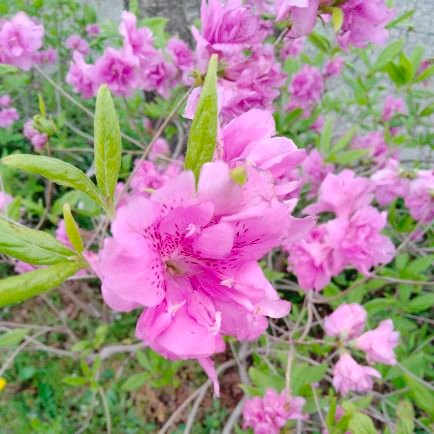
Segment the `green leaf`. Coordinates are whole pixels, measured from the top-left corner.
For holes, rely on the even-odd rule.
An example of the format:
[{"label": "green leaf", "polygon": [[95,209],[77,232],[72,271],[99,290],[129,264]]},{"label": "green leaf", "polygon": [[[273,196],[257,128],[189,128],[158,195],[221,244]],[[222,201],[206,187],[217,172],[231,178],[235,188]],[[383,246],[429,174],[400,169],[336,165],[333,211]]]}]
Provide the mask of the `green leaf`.
[{"label": "green leaf", "polygon": [[423,410],[434,420],[434,395],[427,387],[423,385],[412,377],[404,373],[404,379],[407,385],[410,389],[410,394],[419,408]]},{"label": "green leaf", "polygon": [[46,106],[43,97],[41,93],[38,93],[38,101],[40,114],[45,118],[47,113],[46,110]]},{"label": "green leaf", "polygon": [[22,170],[28,173],[36,174],[44,177],[58,184],[78,190],[85,193],[102,206],[105,206],[104,202],[101,197],[95,184],[80,170],[71,164],[66,163],[61,160],[49,157],[26,154],[13,154],[2,159],[1,162],[7,166]]},{"label": "green leaf", "polygon": [[342,151],[334,155],[332,161],[338,163],[342,165],[345,165],[358,161],[367,155],[368,151],[367,149],[353,149],[355,150],[350,150]]},{"label": "green leaf", "polygon": [[217,73],[218,59],[216,55],[213,55],[210,60],[205,80],[192,124],[188,142],[185,163],[185,168],[194,172],[197,181],[202,165],[212,160],[216,144],[218,117],[217,94]]},{"label": "green leaf", "polygon": [[411,300],[405,307],[406,312],[412,313],[416,313],[428,310],[434,306],[434,293],[427,293],[429,294],[424,294],[416,297]]},{"label": "green leaf", "polygon": [[370,417],[361,413],[355,413],[351,418],[348,425],[348,430],[353,434],[377,434],[377,431]]},{"label": "green leaf", "polygon": [[417,76],[415,80],[416,83],[418,83],[426,80],[432,76],[434,75],[434,65],[430,65],[418,75]]},{"label": "green leaf", "polygon": [[70,261],[74,256],[74,252],[59,242],[50,234],[25,227],[6,220],[0,217],[0,252],[34,265],[52,265],[57,263]]},{"label": "green leaf", "polygon": [[388,29],[395,27],[402,22],[405,21],[413,16],[416,10],[414,9],[413,9],[406,12],[395,19],[389,22],[385,27]]},{"label": "green leaf", "polygon": [[309,41],[317,48],[321,51],[327,54],[330,54],[332,48],[331,44],[327,38],[315,32],[311,32],[309,36],[308,37]]},{"label": "green leaf", "polygon": [[145,372],[141,373],[135,374],[129,377],[122,386],[121,390],[127,391],[131,391],[136,390],[143,386],[149,379],[149,373]]},{"label": "green leaf", "polygon": [[152,32],[154,37],[154,45],[158,48],[163,48],[166,44],[167,39],[167,35],[165,31],[166,26],[169,21],[166,17],[161,17],[155,16],[157,17],[148,17],[140,21],[144,26],[149,28]]},{"label": "green leaf", "polygon": [[0,280],[0,307],[21,302],[44,292],[57,286],[62,283],[69,277],[75,274],[76,272],[85,267],[85,264],[78,262],[73,263],[62,263],[35,270],[30,272]]},{"label": "green leaf", "polygon": [[77,387],[85,385],[88,383],[88,379],[78,376],[71,376],[63,378],[62,382],[67,385],[74,387]]},{"label": "green leaf", "polygon": [[401,53],[404,43],[402,39],[395,41],[390,44],[379,54],[375,63],[374,62],[373,71],[378,71],[383,68],[398,55]]},{"label": "green leaf", "polygon": [[264,372],[257,368],[251,367],[248,372],[253,384],[254,385],[260,388],[264,391],[268,388],[273,388],[276,390],[282,390],[285,385],[285,381],[283,377],[268,371]]},{"label": "green leaf", "polygon": [[83,241],[80,234],[78,226],[73,216],[72,217],[71,209],[68,203],[65,203],[63,207],[63,213],[65,225],[65,229],[69,240],[74,248],[78,253],[82,253],[84,250],[84,246]]},{"label": "green leaf", "polygon": [[24,338],[28,333],[29,331],[26,329],[16,329],[7,332],[0,335],[0,348],[11,347],[17,346]]},{"label": "green leaf", "polygon": [[113,207],[115,189],[118,180],[121,163],[122,143],[119,122],[113,101],[109,90],[106,85],[101,85],[98,91],[96,102],[94,125],[94,138],[95,168],[96,176],[98,185],[107,204],[109,209]]},{"label": "green leaf", "polygon": [[337,32],[341,29],[343,23],[344,15],[342,9],[338,7],[332,7],[332,20],[334,31]]},{"label": "green leaf", "polygon": [[334,123],[333,119],[329,118],[327,118],[321,132],[319,147],[320,151],[323,155],[328,155],[330,148],[331,141]]},{"label": "green leaf", "polygon": [[403,400],[398,403],[397,407],[397,411],[396,413],[398,418],[398,422],[396,428],[395,434],[412,434],[414,431],[414,412],[413,407],[410,401],[406,400]]},{"label": "green leaf", "polygon": [[426,255],[428,256],[420,257],[412,261],[409,266],[409,271],[411,271],[411,273],[417,274],[425,272],[427,269],[431,267],[434,262],[434,255]]},{"label": "green leaf", "polygon": [[421,117],[425,117],[431,115],[433,112],[434,114],[434,103],[431,103],[422,110],[419,115]]},{"label": "green leaf", "polygon": [[332,148],[333,153],[344,150],[349,144],[354,136],[354,135],[356,131],[356,127],[354,126],[348,131],[336,142]]}]

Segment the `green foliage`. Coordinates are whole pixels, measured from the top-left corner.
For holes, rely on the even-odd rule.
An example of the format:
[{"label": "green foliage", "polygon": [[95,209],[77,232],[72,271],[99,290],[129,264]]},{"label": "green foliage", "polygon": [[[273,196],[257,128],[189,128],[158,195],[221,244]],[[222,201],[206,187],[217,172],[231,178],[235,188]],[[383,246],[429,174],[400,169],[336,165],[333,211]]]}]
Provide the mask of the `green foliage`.
[{"label": "green foliage", "polygon": [[212,160],[216,144],[218,116],[217,97],[217,73],[218,59],[216,55],[213,55],[209,63],[208,69],[194,118],[191,127],[188,142],[185,160],[185,168],[194,172],[197,181],[202,165]]}]

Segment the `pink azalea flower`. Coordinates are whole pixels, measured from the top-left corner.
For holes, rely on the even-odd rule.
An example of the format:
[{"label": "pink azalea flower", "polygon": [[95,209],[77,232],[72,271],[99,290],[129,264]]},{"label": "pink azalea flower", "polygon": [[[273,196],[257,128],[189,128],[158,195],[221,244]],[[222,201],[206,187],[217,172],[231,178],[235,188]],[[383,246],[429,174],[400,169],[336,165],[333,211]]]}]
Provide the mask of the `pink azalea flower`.
[{"label": "pink azalea flower", "polygon": [[37,268],[35,266],[21,261],[17,261],[15,264],[14,269],[15,273],[20,274],[26,273],[28,272],[33,271]]},{"label": "pink azalea flower", "polygon": [[26,138],[29,139],[33,146],[35,151],[39,152],[43,149],[45,145],[48,141],[48,137],[47,135],[36,130],[33,126],[33,119],[29,119],[24,123],[23,133]]},{"label": "pink azalea flower", "polygon": [[0,191],[0,211],[4,212],[6,211],[9,204],[13,201],[13,197],[6,193],[2,191]]},{"label": "pink azalea flower", "polygon": [[434,171],[422,170],[417,173],[417,178],[409,182],[409,187],[407,195],[405,197],[405,205],[409,209],[410,215],[416,220],[428,224],[432,222],[434,218]]},{"label": "pink azalea flower", "polygon": [[307,35],[312,32],[313,28],[314,28],[318,12],[319,4],[319,0],[275,0],[276,10],[276,20],[279,21],[290,19],[291,23],[291,28],[290,35],[297,37]]},{"label": "pink azalea flower", "polygon": [[298,282],[301,288],[305,290],[314,290],[318,292],[324,288],[330,281],[333,276],[338,274],[341,270],[342,266],[336,261],[332,247],[328,244],[326,228],[323,224],[314,228],[307,237],[299,241],[297,241],[286,246],[289,254],[288,261],[288,271],[293,272],[297,277]]},{"label": "pink azalea flower", "polygon": [[289,58],[293,58],[296,57],[302,52],[305,40],[305,38],[303,37],[293,39],[291,38],[285,38],[283,48],[282,46],[281,55],[282,59],[285,60]]},{"label": "pink azalea flower", "polygon": [[166,139],[159,137],[154,143],[149,154],[149,158],[152,162],[158,159],[158,157],[165,156],[169,155],[170,151],[169,143],[168,143]]},{"label": "pink azalea flower", "polygon": [[327,175],[320,188],[318,202],[305,208],[303,212],[306,214],[317,214],[323,212],[332,212],[341,217],[349,217],[354,211],[371,203],[373,197],[371,192],[373,187],[369,179],[361,177],[357,177],[353,170],[345,169],[337,175],[331,173]]},{"label": "pink azalea flower", "polygon": [[153,35],[151,30],[145,27],[141,28],[137,28],[137,21],[136,17],[133,13],[123,10],[121,23],[119,27],[119,31],[124,40],[124,47],[127,48],[126,52],[130,52],[135,56],[147,58],[150,55],[154,55],[156,51],[153,45]]},{"label": "pink azalea flower", "polygon": [[325,121],[323,116],[319,115],[311,125],[310,127],[315,133],[320,134],[324,126]]},{"label": "pink azalea flower", "polygon": [[409,186],[409,180],[403,177],[400,168],[399,161],[394,159],[389,159],[384,168],[377,171],[370,177],[375,187],[375,197],[380,206],[385,206],[390,204],[398,197],[404,197],[407,195]]},{"label": "pink azalea flower", "polygon": [[18,111],[14,108],[3,108],[1,109],[0,110],[0,128],[8,128],[12,126],[19,118],[20,117]]},{"label": "pink azalea flower", "polygon": [[327,78],[340,75],[344,67],[344,59],[341,57],[334,57],[327,62],[324,69],[324,73]]},{"label": "pink azalea flower", "polygon": [[38,24],[27,16],[24,12],[18,12],[11,20],[3,21],[0,25],[0,57],[3,63],[11,64],[25,70],[29,70],[33,63],[33,57],[37,51],[42,47],[43,41],[44,29],[42,25]]},{"label": "pink azalea flower", "polygon": [[396,114],[401,113],[405,113],[405,103],[401,98],[397,98],[391,95],[390,95],[386,97],[382,114],[382,120],[385,122],[390,121]]},{"label": "pink azalea flower", "polygon": [[106,84],[114,94],[124,96],[130,95],[134,89],[136,89],[139,81],[138,72],[139,61],[128,49],[118,50],[109,47],[105,51],[102,57],[99,58],[96,63],[93,71],[94,77],[94,81],[99,84]]},{"label": "pink azalea flower", "polygon": [[305,403],[305,399],[300,397],[289,397],[286,391],[279,393],[273,389],[267,389],[263,398],[256,397],[246,400],[243,409],[243,429],[252,428],[255,434],[279,434],[283,426],[290,420],[294,420],[298,419],[303,420],[307,419],[306,415],[302,413],[302,408]]},{"label": "pink azalea flower", "polygon": [[55,232],[56,238],[57,240],[63,244],[68,247],[72,247],[66,232],[65,221],[62,219],[58,222],[58,226]]},{"label": "pink azalea flower", "polygon": [[395,251],[395,247],[389,238],[379,233],[387,225],[387,215],[385,211],[381,213],[375,208],[371,206],[366,206],[356,210],[350,218],[346,217],[342,217],[331,220],[327,223],[328,234],[330,243],[334,249],[336,256],[342,264],[347,264],[352,266],[359,270],[364,275],[369,276],[371,268],[381,264],[387,264],[393,259]]},{"label": "pink azalea flower", "polygon": [[100,33],[101,30],[100,29],[99,25],[95,23],[94,23],[86,26],[86,31],[88,36],[92,38],[97,37]]},{"label": "pink azalea flower", "polygon": [[7,94],[4,94],[0,96],[0,107],[9,107],[11,105],[12,101],[11,97]]},{"label": "pink azalea flower", "polygon": [[72,51],[76,51],[86,56],[89,52],[89,46],[87,42],[87,41],[80,37],[80,35],[76,34],[72,34],[66,39],[65,43],[65,47],[71,50]]},{"label": "pink azalea flower", "polygon": [[131,187],[134,193],[144,193],[149,194],[150,190],[155,190],[163,187],[166,183],[179,175],[181,171],[181,165],[174,163],[167,165],[159,165],[152,161],[145,161],[141,162],[137,171],[131,182]]},{"label": "pink azalea flower", "polygon": [[384,138],[384,133],[381,131],[375,131],[364,135],[355,137],[352,142],[351,147],[354,149],[364,149],[368,150],[367,156],[373,159],[377,164],[382,165],[390,158],[391,153],[389,150]]},{"label": "pink azalea flower", "polygon": [[167,44],[167,48],[172,57],[174,63],[176,67],[183,71],[191,71],[195,64],[193,54],[190,48],[187,43],[175,37],[174,37],[169,40]]},{"label": "pink azalea flower", "polygon": [[250,6],[254,8],[257,14],[266,14],[270,15],[274,13],[274,9],[273,0],[247,0],[246,3]]},{"label": "pink azalea flower", "polygon": [[309,65],[304,65],[301,70],[294,75],[288,88],[290,95],[290,102],[287,110],[292,110],[295,108],[302,108],[306,116],[309,115],[313,107],[320,102],[324,89],[324,81],[320,71],[316,68]]},{"label": "pink azalea flower", "polygon": [[389,365],[393,365],[396,364],[396,360],[394,352],[394,348],[399,344],[399,333],[393,330],[393,324],[392,320],[388,319],[383,321],[382,321],[376,329],[369,331],[358,337],[355,342],[355,346],[359,349],[365,352],[367,359],[369,363],[381,363]]},{"label": "pink azalea flower", "polygon": [[165,61],[163,57],[159,55],[155,55],[144,65],[140,67],[141,71],[140,79],[142,88],[147,91],[155,91],[165,98],[170,97],[170,91],[173,86],[174,80],[176,76],[176,68],[171,64]]},{"label": "pink azalea flower", "polygon": [[343,24],[337,39],[340,46],[344,49],[348,49],[349,44],[361,49],[369,43],[379,45],[385,42],[388,36],[388,32],[385,28],[386,24],[394,18],[394,11],[388,8],[385,0],[348,0],[341,5],[344,17]]},{"label": "pink azalea flower", "polygon": [[353,359],[349,353],[345,352],[340,356],[339,360],[333,369],[333,385],[338,392],[342,395],[345,395],[352,391],[360,393],[366,393],[373,389],[373,378],[381,378],[380,372],[371,367],[360,365]]},{"label": "pink azalea flower", "polygon": [[359,336],[363,331],[367,317],[367,311],[359,304],[354,303],[350,304],[342,304],[331,314],[324,319],[324,328],[327,335],[334,337],[342,337],[345,339],[353,339]]},{"label": "pink azalea flower", "polygon": [[116,311],[129,311],[139,307],[144,309],[136,328],[136,335],[157,352],[170,359],[198,359],[215,383],[215,390],[218,394],[218,384],[210,356],[224,350],[223,335],[230,335],[242,340],[256,339],[267,327],[266,316],[281,317],[288,313],[291,304],[281,299],[266,279],[256,261],[280,242],[289,218],[288,208],[276,200],[267,201],[248,194],[248,182],[242,187],[231,180],[229,167],[221,161],[203,165],[197,188],[192,172],[184,172],[147,198],[136,195],[124,206],[119,208],[111,229],[112,237],[107,239],[97,261],[93,265],[102,282],[102,293],[107,304]]},{"label": "pink azalea flower", "polygon": [[57,59],[58,59],[57,50],[51,47],[47,49],[42,51],[38,51],[33,57],[34,62],[40,64],[52,64],[56,63]]},{"label": "pink azalea flower", "polygon": [[302,163],[303,182],[310,185],[309,197],[315,197],[317,194],[320,186],[328,174],[333,172],[334,166],[330,164],[325,163],[322,156],[318,150],[313,149]]},{"label": "pink azalea flower", "polygon": [[90,98],[96,95],[98,85],[95,79],[95,69],[94,65],[87,64],[83,58],[82,54],[78,52],[73,52],[73,60],[66,77],[66,82],[71,85],[75,92],[80,93],[83,98]]}]

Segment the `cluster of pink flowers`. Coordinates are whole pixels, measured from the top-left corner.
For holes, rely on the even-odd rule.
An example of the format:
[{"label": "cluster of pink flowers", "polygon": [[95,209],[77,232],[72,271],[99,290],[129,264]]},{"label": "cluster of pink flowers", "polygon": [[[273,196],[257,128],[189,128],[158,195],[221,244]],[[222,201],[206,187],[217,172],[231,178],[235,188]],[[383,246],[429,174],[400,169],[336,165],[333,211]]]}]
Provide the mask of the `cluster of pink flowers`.
[{"label": "cluster of pink flowers", "polygon": [[46,133],[41,133],[33,127],[33,119],[29,119],[24,123],[23,133],[26,138],[31,142],[35,151],[40,152],[44,147],[48,141],[48,137]]},{"label": "cluster of pink flowers", "polygon": [[397,157],[397,151],[389,149],[384,137],[384,133],[381,131],[374,131],[366,134],[355,137],[354,138],[350,146],[354,149],[365,149],[367,153],[366,157],[370,158],[375,162],[377,166],[381,167],[392,157]]},{"label": "cluster of pink flowers", "polygon": [[20,117],[18,112],[13,106],[11,108],[12,100],[8,94],[4,94],[0,96],[0,128],[8,128],[14,124]]},{"label": "cluster of pink flowers", "polygon": [[267,389],[265,393],[264,397],[254,397],[246,401],[243,408],[243,429],[252,428],[255,434],[279,434],[286,423],[290,420],[304,420],[308,417],[302,413],[302,408],[305,403],[305,398],[289,396],[285,390],[279,393],[273,389]]},{"label": "cluster of pink flowers", "polygon": [[347,267],[353,267],[365,275],[369,275],[370,269],[378,265],[390,262],[394,255],[394,246],[390,239],[380,233],[387,223],[387,216],[385,212],[380,212],[370,205],[373,198],[373,186],[369,179],[355,176],[354,172],[350,170],[344,170],[338,175],[328,174],[320,186],[318,202],[304,209],[305,214],[317,215],[325,212],[334,214],[335,218],[317,226],[303,239],[294,243],[289,243],[286,247],[289,253],[289,270],[294,272],[298,279],[300,286],[306,290],[320,290],[329,283],[331,278],[337,275]]},{"label": "cluster of pink flowers", "polygon": [[333,369],[333,384],[337,391],[343,395],[351,391],[365,393],[373,389],[373,378],[381,378],[380,372],[369,366],[364,366],[357,363],[351,355],[351,349],[361,350],[365,355],[368,363],[380,363],[388,365],[396,364],[394,350],[399,342],[399,333],[393,330],[393,322],[389,319],[382,321],[377,328],[366,332],[362,334],[366,324],[367,314],[364,308],[358,304],[342,304],[332,314],[325,318],[324,325],[325,331],[328,336],[338,338],[345,347]]},{"label": "cluster of pink flowers", "polygon": [[319,188],[324,180],[328,174],[334,172],[334,166],[331,164],[326,164],[321,154],[317,149],[311,150],[302,164],[303,183],[309,185],[308,199],[309,197],[311,199],[317,196]]},{"label": "cluster of pink flowers", "polygon": [[397,114],[403,114],[406,110],[406,106],[404,101],[400,98],[395,97],[389,94],[386,98],[383,109],[382,116],[382,120],[385,122],[389,121]]},{"label": "cluster of pink flowers", "polygon": [[418,221],[428,224],[432,222],[434,218],[434,170],[429,170],[407,171],[400,167],[399,161],[391,158],[387,163],[384,168],[374,173],[371,178],[375,188],[375,195],[376,199],[381,206],[389,205],[394,200],[399,197],[404,198],[405,204],[413,218]]},{"label": "cluster of pink flowers", "polygon": [[35,60],[40,60],[38,51],[42,46],[43,42],[44,30],[43,26],[27,16],[24,12],[18,12],[12,19],[0,21],[0,62],[18,67],[24,70],[29,70],[32,66]]},{"label": "cluster of pink flowers", "polygon": [[237,0],[231,0],[225,3],[220,0],[202,0],[201,15],[201,31],[193,27],[193,35],[196,41],[196,56],[199,69],[204,74],[209,59],[212,54],[218,54],[222,70],[219,86],[223,95],[222,102],[222,115],[225,120],[229,120],[252,108],[271,109],[273,101],[278,97],[280,88],[285,80],[285,75],[276,59],[273,45],[265,42],[266,37],[270,35],[270,26],[256,14],[254,8]]},{"label": "cluster of pink flowers", "polygon": [[124,10],[119,30],[123,40],[123,45],[121,49],[108,47],[100,58],[93,64],[86,63],[84,57],[88,52],[88,43],[77,35],[71,35],[67,41],[69,48],[74,49],[72,63],[69,71],[66,80],[73,88],[85,98],[93,97],[101,84],[107,84],[111,91],[117,95],[129,96],[136,90],[154,91],[164,97],[169,97],[170,89],[182,80],[187,83],[194,65],[192,53],[187,45],[178,39],[171,39],[166,50],[159,50],[154,47],[152,31],[146,27],[138,28],[135,15]]}]

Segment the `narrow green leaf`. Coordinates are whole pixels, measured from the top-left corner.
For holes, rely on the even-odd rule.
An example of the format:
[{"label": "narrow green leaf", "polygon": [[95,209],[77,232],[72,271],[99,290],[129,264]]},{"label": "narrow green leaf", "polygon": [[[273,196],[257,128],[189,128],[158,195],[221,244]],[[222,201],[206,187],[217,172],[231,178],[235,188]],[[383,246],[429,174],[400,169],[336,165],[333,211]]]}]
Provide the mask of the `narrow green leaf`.
[{"label": "narrow green leaf", "polygon": [[25,227],[6,220],[0,217],[0,252],[34,265],[52,265],[61,262],[67,262],[74,257],[74,252],[59,242],[50,234]]},{"label": "narrow green leaf", "polygon": [[396,26],[402,22],[405,21],[413,16],[415,12],[415,9],[413,9],[406,12],[395,19],[389,22],[385,27],[388,29],[392,28]]},{"label": "narrow green leaf", "polygon": [[344,165],[352,163],[357,161],[361,159],[367,155],[368,151],[367,149],[353,149],[355,150],[350,150],[342,151],[334,155],[333,161],[334,161],[342,165]]},{"label": "narrow green leaf", "polygon": [[49,157],[26,154],[15,154],[2,158],[2,163],[10,167],[34,174],[42,176],[58,184],[78,190],[86,194],[102,206],[105,206],[103,201],[95,185],[81,170],[70,164],[66,163],[61,160]]},{"label": "narrow green leaf", "polygon": [[18,303],[38,295],[55,287],[62,283],[69,277],[75,274],[76,272],[85,267],[84,263],[78,262],[70,263],[62,263],[35,270],[30,272],[0,280],[0,307]]},{"label": "narrow green leaf", "polygon": [[28,329],[17,329],[6,332],[0,335],[0,348],[13,347],[18,345],[24,338],[28,333]]},{"label": "narrow green leaf", "polygon": [[40,114],[45,118],[46,116],[46,106],[43,97],[41,93],[38,93],[38,101]]},{"label": "narrow green leaf", "polygon": [[327,118],[321,132],[320,140],[320,144],[319,146],[320,150],[323,155],[328,155],[330,148],[334,122],[332,118]]},{"label": "narrow green leaf", "polygon": [[76,251],[80,253],[84,251],[84,246],[83,241],[80,234],[78,226],[73,216],[72,217],[71,209],[68,203],[65,203],[63,207],[63,213],[65,225],[66,232],[69,240]]},{"label": "narrow green leaf", "polygon": [[121,389],[125,391],[131,391],[136,390],[143,386],[149,379],[149,374],[146,372],[142,373],[138,373],[131,376],[126,380]]},{"label": "narrow green leaf", "polygon": [[348,131],[333,145],[332,149],[333,153],[343,150],[348,146],[354,136],[354,135],[356,131],[356,127],[354,126]]},{"label": "narrow green leaf", "polygon": [[95,169],[97,181],[99,187],[107,204],[111,207],[113,203],[115,190],[119,175],[121,164],[121,157],[122,149],[121,136],[119,122],[112,97],[108,88],[106,85],[102,85],[99,89],[97,94],[94,125],[94,141],[95,163]]},{"label": "narrow green leaf", "polygon": [[88,383],[88,379],[85,378],[80,376],[69,376],[64,378],[63,378],[62,382],[67,385],[74,387],[79,387],[87,384]]},{"label": "narrow green leaf", "polygon": [[217,94],[217,73],[218,59],[216,55],[213,55],[210,60],[205,80],[192,124],[188,142],[185,163],[185,169],[193,171],[197,180],[203,164],[212,160],[216,144],[218,117]]},{"label": "narrow green leaf", "polygon": [[401,53],[404,43],[402,39],[395,41],[388,45],[378,56],[373,68],[374,71],[378,71],[383,68],[399,54]]},{"label": "narrow green leaf", "polygon": [[426,80],[432,76],[434,75],[434,65],[430,65],[418,75],[417,76],[415,80],[416,83],[418,83]]},{"label": "narrow green leaf", "polygon": [[309,41],[317,48],[327,54],[330,54],[332,48],[331,44],[328,39],[320,34],[315,32],[311,32],[308,37]]},{"label": "narrow green leaf", "polygon": [[434,293],[428,293],[426,294],[420,295],[412,299],[405,307],[406,312],[413,313],[423,312],[424,311],[430,309],[434,306]]}]

